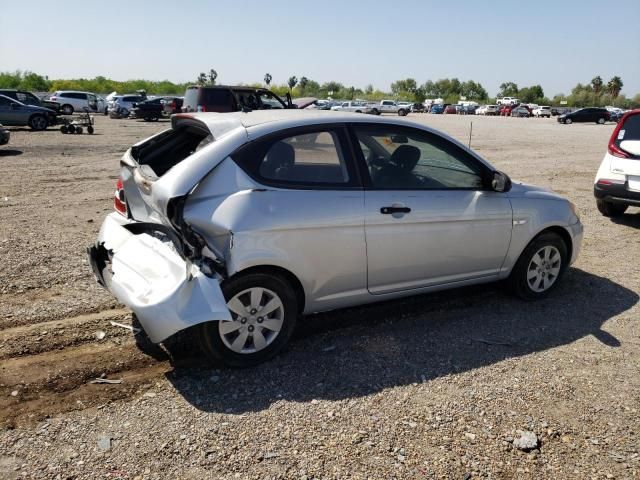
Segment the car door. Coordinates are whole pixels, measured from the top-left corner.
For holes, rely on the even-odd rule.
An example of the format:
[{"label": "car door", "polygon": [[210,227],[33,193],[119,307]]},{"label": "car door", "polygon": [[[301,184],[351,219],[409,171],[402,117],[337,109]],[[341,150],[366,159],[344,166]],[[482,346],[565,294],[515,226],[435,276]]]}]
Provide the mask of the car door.
[{"label": "car door", "polygon": [[29,115],[26,109],[27,107],[20,103],[4,96],[0,96],[0,124],[4,124],[6,126],[22,126],[27,124]]},{"label": "car door", "polygon": [[493,191],[488,187],[493,174],[490,168],[462,147],[439,135],[410,127],[387,125],[360,125],[353,128],[354,143],[362,150],[361,165],[365,179],[365,232],[367,251],[367,283],[370,294],[381,294],[496,276],[502,265],[510,242],[513,219],[511,205],[506,194]]}]

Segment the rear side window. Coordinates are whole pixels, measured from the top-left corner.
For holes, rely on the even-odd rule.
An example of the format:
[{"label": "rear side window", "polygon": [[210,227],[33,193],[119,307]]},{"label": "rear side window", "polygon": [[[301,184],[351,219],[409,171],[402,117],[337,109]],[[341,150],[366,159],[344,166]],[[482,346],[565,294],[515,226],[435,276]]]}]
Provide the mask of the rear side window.
[{"label": "rear side window", "polygon": [[625,150],[621,147],[621,143],[625,141],[640,141],[640,114],[634,114],[636,115],[629,116],[621,127],[615,140],[615,145],[623,150]]},{"label": "rear side window", "polygon": [[314,132],[307,132],[273,138],[267,141],[250,144],[233,155],[234,160],[253,177],[261,183],[287,188],[306,187],[314,187],[323,188],[356,186],[355,176],[351,171],[352,166],[348,162],[341,145],[345,143],[342,131],[336,130],[321,130]]},{"label": "rear side window", "polygon": [[202,89],[197,104],[203,106],[207,111],[222,112],[230,112],[235,110],[235,103],[231,91],[226,89]]}]

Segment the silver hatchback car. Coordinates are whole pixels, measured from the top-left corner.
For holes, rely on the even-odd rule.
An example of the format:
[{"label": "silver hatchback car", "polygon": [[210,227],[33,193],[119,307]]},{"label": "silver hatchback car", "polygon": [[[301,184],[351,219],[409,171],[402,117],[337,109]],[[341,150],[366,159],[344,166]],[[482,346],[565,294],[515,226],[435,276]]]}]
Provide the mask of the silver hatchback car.
[{"label": "silver hatchback car", "polygon": [[253,112],[180,114],[172,117],[172,128],[135,145],[124,154],[114,200],[116,211],[105,218],[96,243],[87,250],[97,280],[134,312],[152,341],[160,342],[189,326],[206,354],[215,362],[238,367],[254,365],[274,355],[285,346],[300,315],[461,286],[507,279],[517,294],[526,299],[542,298],[550,292],[579,253],[583,229],[572,203],[545,189],[514,183],[467,147],[436,130],[399,119],[321,111],[270,110]]}]

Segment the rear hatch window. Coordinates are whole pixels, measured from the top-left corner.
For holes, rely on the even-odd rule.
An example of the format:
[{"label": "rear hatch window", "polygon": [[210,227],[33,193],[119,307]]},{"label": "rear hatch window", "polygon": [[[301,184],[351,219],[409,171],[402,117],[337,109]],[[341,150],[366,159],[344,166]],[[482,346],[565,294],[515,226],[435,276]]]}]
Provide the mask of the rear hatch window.
[{"label": "rear hatch window", "polygon": [[213,137],[208,129],[194,125],[187,125],[180,128],[168,130],[140,144],[134,146],[131,150],[131,156],[140,166],[141,173],[152,179],[160,177],[174,166],[213,141]]}]

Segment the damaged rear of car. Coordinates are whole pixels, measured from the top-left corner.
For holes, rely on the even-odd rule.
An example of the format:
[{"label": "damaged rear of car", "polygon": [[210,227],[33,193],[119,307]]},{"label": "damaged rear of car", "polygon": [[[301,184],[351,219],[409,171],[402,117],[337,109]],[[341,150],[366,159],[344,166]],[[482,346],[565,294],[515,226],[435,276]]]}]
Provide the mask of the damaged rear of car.
[{"label": "damaged rear of car", "polygon": [[186,197],[228,154],[246,141],[246,131],[238,122],[219,125],[219,129],[213,132],[203,123],[189,116],[174,116],[172,128],[135,145],[125,153],[121,161],[120,175],[114,196],[114,212],[107,216],[101,228],[96,244],[88,249],[89,259],[98,282],[110,290],[119,301],[133,310],[152,341],[161,342],[178,331],[209,320],[232,320],[219,285],[224,274],[224,253],[213,248],[185,223],[182,216]]}]

